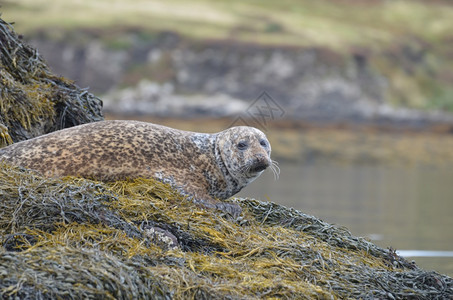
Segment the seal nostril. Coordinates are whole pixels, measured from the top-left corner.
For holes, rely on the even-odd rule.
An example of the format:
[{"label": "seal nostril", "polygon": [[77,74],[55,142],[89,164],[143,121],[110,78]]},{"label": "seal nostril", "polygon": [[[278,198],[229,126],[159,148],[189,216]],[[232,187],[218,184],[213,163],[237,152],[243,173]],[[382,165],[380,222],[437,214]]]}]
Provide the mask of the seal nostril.
[{"label": "seal nostril", "polygon": [[251,169],[255,172],[260,172],[265,170],[269,165],[267,163],[261,162],[257,164]]},{"label": "seal nostril", "polygon": [[257,166],[255,169],[256,172],[260,172],[265,170],[267,167],[268,166],[262,165],[261,166]]}]

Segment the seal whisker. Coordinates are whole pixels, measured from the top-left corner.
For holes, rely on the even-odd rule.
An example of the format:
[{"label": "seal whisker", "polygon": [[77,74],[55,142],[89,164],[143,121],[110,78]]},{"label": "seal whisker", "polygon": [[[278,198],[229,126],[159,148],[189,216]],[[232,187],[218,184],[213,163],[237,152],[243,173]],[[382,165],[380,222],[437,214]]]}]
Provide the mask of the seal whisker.
[{"label": "seal whisker", "polygon": [[251,170],[251,167],[253,166],[249,165],[245,165],[243,166],[239,169],[242,174],[250,174]]},{"label": "seal whisker", "polygon": [[278,162],[274,160],[272,160],[271,163],[271,169],[274,175],[274,179],[277,180],[279,179],[280,172],[281,170],[279,166],[278,167]]},{"label": "seal whisker", "polygon": [[278,180],[279,178],[279,176],[277,172],[273,166],[270,167],[272,168],[270,168],[273,174],[274,178],[274,180]]}]

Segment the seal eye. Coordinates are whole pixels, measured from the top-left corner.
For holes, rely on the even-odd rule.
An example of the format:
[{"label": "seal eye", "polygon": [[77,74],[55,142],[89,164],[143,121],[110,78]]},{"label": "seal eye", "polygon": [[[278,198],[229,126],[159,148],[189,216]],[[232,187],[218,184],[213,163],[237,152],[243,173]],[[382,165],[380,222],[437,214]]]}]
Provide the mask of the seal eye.
[{"label": "seal eye", "polygon": [[266,141],[267,140],[262,139],[261,141],[260,139],[260,145],[264,147],[267,147],[268,145]]},{"label": "seal eye", "polygon": [[241,141],[237,144],[237,148],[240,150],[246,150],[248,147],[248,143],[245,141]]}]

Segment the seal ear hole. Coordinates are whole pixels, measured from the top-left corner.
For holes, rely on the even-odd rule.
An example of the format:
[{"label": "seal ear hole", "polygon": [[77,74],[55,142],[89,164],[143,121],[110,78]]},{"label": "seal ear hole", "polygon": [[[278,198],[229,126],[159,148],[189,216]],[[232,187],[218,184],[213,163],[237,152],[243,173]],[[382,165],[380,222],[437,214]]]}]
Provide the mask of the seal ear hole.
[{"label": "seal ear hole", "polygon": [[240,150],[246,150],[249,146],[248,142],[246,141],[241,141],[237,144],[237,148]]}]

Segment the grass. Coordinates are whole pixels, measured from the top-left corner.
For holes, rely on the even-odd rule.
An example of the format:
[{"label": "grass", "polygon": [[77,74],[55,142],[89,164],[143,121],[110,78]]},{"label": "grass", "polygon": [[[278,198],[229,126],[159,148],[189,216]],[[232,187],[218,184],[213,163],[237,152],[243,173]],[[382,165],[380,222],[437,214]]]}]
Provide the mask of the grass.
[{"label": "grass", "polygon": [[41,29],[112,28],[126,26],[138,27],[156,31],[167,30],[176,31],[188,37],[198,39],[233,39],[246,42],[265,44],[282,44],[296,46],[316,45],[342,50],[352,46],[363,45],[377,49],[398,40],[401,35],[413,35],[432,42],[442,41],[451,36],[450,28],[453,28],[453,6],[442,2],[426,4],[418,1],[333,1],[289,0],[279,1],[263,0],[235,1],[220,0],[216,1],[196,0],[191,1],[173,0],[166,1],[162,0],[148,1],[144,0],[120,1],[99,0],[95,1],[83,0],[9,0],[3,3],[3,18],[10,22],[14,21],[17,32],[29,33]]}]

